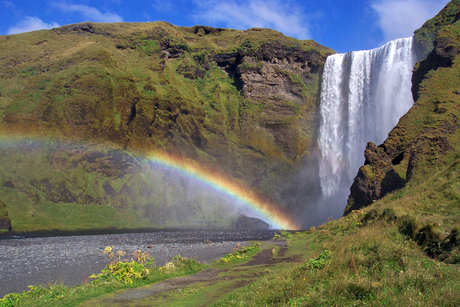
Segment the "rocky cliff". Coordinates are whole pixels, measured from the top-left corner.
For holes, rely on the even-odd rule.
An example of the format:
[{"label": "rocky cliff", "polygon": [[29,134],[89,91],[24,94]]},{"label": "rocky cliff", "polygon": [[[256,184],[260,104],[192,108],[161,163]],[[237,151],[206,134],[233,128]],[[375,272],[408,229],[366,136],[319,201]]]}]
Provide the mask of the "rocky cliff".
[{"label": "rocky cliff", "polygon": [[[176,201],[166,197],[165,187],[153,189],[151,177],[136,176],[150,169],[140,157],[157,150],[176,155],[203,165],[214,172],[234,179],[291,213],[304,204],[286,196],[292,193],[291,183],[304,177],[302,165],[309,159],[314,129],[314,121],[320,77],[326,56],[334,52],[312,41],[299,41],[267,29],[252,29],[241,31],[200,26],[181,28],[162,22],[153,23],[85,24],[70,25],[51,30],[0,37],[0,128],[6,144],[11,136],[50,141],[36,145],[20,141],[13,146],[22,159],[15,159],[11,147],[2,151],[1,199],[9,210],[13,226],[20,220],[21,229],[36,228],[38,216],[45,222],[54,205],[75,207],[83,212],[93,205],[107,205],[121,216],[149,217],[143,225],[155,225],[173,218],[185,197],[188,204],[195,203],[185,196]],[[34,150],[40,157],[35,163],[35,171],[28,171]],[[139,193],[133,182],[154,194]],[[54,227],[61,228],[66,225],[57,216]],[[214,222],[207,221],[209,227],[220,223],[218,217]],[[104,149],[96,149],[86,144],[103,145]],[[139,216],[133,212],[149,212]],[[96,188],[91,188],[83,182],[88,182]],[[313,182],[302,182],[302,187]]]},{"label": "rocky cliff", "polygon": [[459,34],[460,26],[457,22],[460,18],[460,1],[451,1],[438,15],[424,24],[422,28],[415,32],[415,38],[418,42],[420,50],[429,50],[427,58],[416,65],[414,70],[412,79],[413,85],[412,90],[415,101],[414,105],[391,132],[385,142],[379,146],[369,143],[365,151],[366,163],[359,170],[358,174],[353,183],[345,214],[349,214],[353,210],[359,209],[369,205],[389,193],[406,186],[404,192],[426,183],[430,177],[456,163],[457,156],[460,151],[458,139],[460,135],[458,130],[460,113],[458,109],[460,88],[458,75],[460,71],[458,64],[460,45]]}]

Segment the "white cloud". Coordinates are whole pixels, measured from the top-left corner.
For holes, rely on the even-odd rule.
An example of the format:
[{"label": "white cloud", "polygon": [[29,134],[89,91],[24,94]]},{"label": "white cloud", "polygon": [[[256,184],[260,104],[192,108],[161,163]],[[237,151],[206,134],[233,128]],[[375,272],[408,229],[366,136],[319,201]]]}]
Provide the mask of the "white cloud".
[{"label": "white cloud", "polygon": [[411,36],[415,30],[422,26],[424,22],[433,17],[450,1],[448,0],[376,0],[371,4],[372,9],[376,11],[379,17],[378,26],[383,32],[386,41],[392,40],[398,38]]},{"label": "white cloud", "polygon": [[65,12],[74,13],[80,13],[84,17],[88,19],[85,21],[102,22],[110,23],[113,22],[121,22],[123,21],[122,17],[117,14],[114,14],[109,12],[103,13],[96,8],[85,5],[70,4],[57,2],[53,2],[50,4],[54,6]]},{"label": "white cloud", "polygon": [[4,1],[4,6],[8,8],[10,7],[14,7],[15,6],[13,2],[11,1]]},{"label": "white cloud", "polygon": [[16,34],[20,33],[27,32],[44,29],[49,29],[59,27],[59,25],[55,22],[48,24],[44,22],[40,19],[36,17],[28,16],[27,16],[21,20],[16,26],[9,28],[7,34],[11,35],[12,34]]},{"label": "white cloud", "polygon": [[226,27],[238,29],[245,29],[254,27],[269,28],[279,31],[286,35],[292,36],[301,39],[305,39],[310,38],[309,26],[307,17],[300,7],[293,5],[287,1],[277,0],[262,1],[260,0],[249,0],[241,1],[231,0],[227,1],[217,0],[209,0],[207,1],[199,0],[195,2],[199,9],[199,13],[195,15],[195,19],[205,23],[223,24]]},{"label": "white cloud", "polygon": [[172,12],[174,9],[173,2],[171,1],[157,0],[153,0],[152,3],[153,8],[158,11],[163,12]]}]

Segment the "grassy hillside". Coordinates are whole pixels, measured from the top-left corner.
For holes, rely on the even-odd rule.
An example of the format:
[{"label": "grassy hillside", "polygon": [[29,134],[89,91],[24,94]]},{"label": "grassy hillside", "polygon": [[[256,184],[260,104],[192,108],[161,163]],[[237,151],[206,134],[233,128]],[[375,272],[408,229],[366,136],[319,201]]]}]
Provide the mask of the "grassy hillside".
[{"label": "grassy hillside", "polygon": [[215,228],[231,228],[232,224],[241,212],[232,199],[221,193],[215,193],[210,187],[176,170],[156,164],[144,157],[130,154],[122,150],[96,145],[80,144],[58,141],[17,140],[3,143],[0,152],[0,172],[3,182],[0,191],[13,227],[14,231],[31,231],[56,229],[67,230],[103,228],[182,227]]},{"label": "grassy hillside", "polygon": [[[0,132],[2,136],[63,141],[76,144],[101,144],[109,150],[124,150],[129,157],[130,152],[142,155],[159,150],[196,161],[214,172],[234,179],[288,211],[292,212],[303,203],[294,197],[286,198],[293,192],[291,182],[299,181],[305,161],[310,157],[320,75],[326,56],[333,51],[312,41],[299,41],[269,29],[252,29],[241,31],[203,27],[181,28],[162,22],[151,23],[85,24],[70,25],[55,29],[0,37]],[[97,162],[92,160],[93,168],[84,167],[85,159],[73,159],[75,149],[66,154],[61,147],[61,155],[78,166],[56,173],[45,149],[41,153],[45,158],[37,160],[41,174],[32,177],[26,167],[15,167],[19,172],[3,169],[1,199],[11,213],[13,228],[26,229],[24,212],[30,210],[17,205],[34,207],[34,213],[44,209],[43,218],[52,211],[46,208],[58,203],[82,212],[94,205],[105,213],[120,217],[137,208],[147,211],[145,201],[137,201],[124,193],[122,204],[114,207],[113,197],[103,189],[98,192],[69,184],[71,177],[81,182],[109,182],[108,177],[98,169]],[[150,188],[153,184],[144,179],[134,179],[135,175],[125,174],[109,185],[122,187],[124,183],[132,187],[134,182]],[[63,186],[74,198],[49,198],[47,181],[54,187]],[[5,165],[15,165],[12,151],[1,158]],[[118,169],[123,166],[109,156],[105,159]],[[155,210],[169,205],[160,197]],[[63,219],[52,226],[58,228],[69,222]],[[296,188],[301,190],[309,182],[305,181]],[[129,214],[132,220],[138,220],[137,214]],[[42,228],[32,223],[29,228]],[[101,204],[113,206],[109,208],[97,206]],[[164,220],[160,213],[156,220]]]}]

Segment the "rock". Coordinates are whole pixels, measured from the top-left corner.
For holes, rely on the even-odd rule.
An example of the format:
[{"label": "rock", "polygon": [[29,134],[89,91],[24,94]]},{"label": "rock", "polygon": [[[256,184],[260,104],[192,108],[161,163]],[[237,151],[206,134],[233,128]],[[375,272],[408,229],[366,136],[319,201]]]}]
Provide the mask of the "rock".
[{"label": "rock", "polygon": [[454,33],[450,33],[444,29],[440,34],[438,31],[447,25],[451,25],[457,22],[460,18],[459,5],[451,1],[443,10],[433,18],[425,23],[422,27],[414,32],[414,47],[421,57],[426,59],[417,64],[414,71],[412,80],[413,82],[412,90],[414,101],[417,101],[419,96],[420,84],[430,70],[435,70],[441,67],[451,67],[454,57],[458,54],[459,48],[456,39],[458,35]]},{"label": "rock", "polygon": [[377,147],[374,143],[370,142],[367,145],[365,152],[365,156],[366,160],[364,165],[360,168],[356,177],[350,189],[350,195],[348,200],[348,204],[344,212],[345,215],[350,213],[354,210],[358,210],[371,204],[388,193],[399,189],[404,186],[404,181],[395,170],[390,156],[385,151],[383,146]]},{"label": "rock", "polygon": [[[45,32],[40,39],[49,41],[33,47],[36,56],[30,56],[31,41],[16,36],[21,46],[11,45],[0,61],[3,75],[15,85],[18,69],[25,71],[27,88],[20,96],[27,97],[38,91],[51,95],[41,95],[36,101],[22,100],[2,90],[2,98],[21,106],[17,112],[12,108],[5,109],[0,123],[5,134],[12,132],[53,135],[73,143],[83,139],[87,143],[104,144],[117,150],[136,153],[134,160],[111,151],[71,149],[72,153],[66,155],[64,150],[53,150],[43,163],[53,171],[62,172],[63,176],[44,176],[24,185],[13,176],[2,182],[6,188],[14,188],[37,206],[38,213],[46,201],[71,203],[77,206],[95,204],[111,206],[119,213],[143,211],[155,227],[175,218],[175,211],[187,212],[192,208],[187,197],[185,206],[180,196],[171,201],[162,190],[169,189],[169,184],[153,187],[153,181],[134,174],[148,171],[141,161],[143,156],[158,150],[207,167],[214,172],[239,182],[284,210],[290,215],[307,202],[312,186],[307,180],[315,181],[315,176],[304,176],[305,161],[313,161],[314,128],[321,71],[327,55],[335,52],[311,41],[297,41],[270,29],[231,30],[199,26],[189,28],[179,27],[163,22],[143,24],[110,24],[88,23],[67,26]],[[46,72],[52,73],[52,82],[34,82],[35,78]],[[231,218],[224,223],[216,222],[208,227],[230,227]],[[49,61],[38,54],[62,55]],[[93,180],[91,185],[81,186],[87,175]],[[201,201],[191,214],[200,214]],[[287,197],[295,189],[295,198]],[[72,48],[61,42],[72,42]],[[159,198],[151,201],[153,194]],[[297,183],[294,189],[291,182]]]},{"label": "rock", "polygon": [[198,78],[202,78],[206,75],[206,70],[194,65],[183,65],[181,64],[177,69],[176,71],[180,74],[182,74],[185,78],[193,80]]},{"label": "rock", "polygon": [[214,59],[217,63],[234,81],[239,86],[244,97],[249,100],[259,104],[268,106],[261,115],[260,124],[264,129],[274,140],[277,147],[289,160],[297,159],[299,139],[305,136],[299,135],[297,124],[293,119],[301,116],[305,118],[310,116],[298,112],[303,108],[307,109],[309,102],[305,94],[307,88],[315,84],[317,74],[321,74],[325,59],[317,52],[305,52],[298,46],[287,46],[279,42],[262,44],[255,52],[244,50],[236,53],[220,54],[215,55]]},{"label": "rock", "polygon": [[232,228],[241,229],[250,229],[265,230],[270,228],[269,224],[257,218],[249,217],[242,215],[237,218],[237,220],[232,224]]},{"label": "rock", "polygon": [[[350,196],[344,214],[364,207],[381,198],[385,195],[402,187],[406,182],[413,181],[424,182],[431,169],[439,167],[437,163],[446,163],[444,157],[454,150],[458,150],[455,141],[457,137],[459,125],[459,115],[457,110],[458,100],[457,96],[459,92],[454,83],[450,84],[445,77],[452,75],[455,81],[458,73],[454,64],[460,51],[460,44],[457,39],[455,23],[460,19],[460,5],[452,0],[438,15],[424,24],[422,28],[415,32],[415,47],[420,56],[428,55],[426,59],[417,63],[414,69],[412,79],[412,92],[415,102],[414,106],[400,120],[383,144],[377,147],[370,142],[365,151],[366,162],[360,169],[350,190]],[[405,171],[405,181],[401,177],[396,170],[401,174]]]},{"label": "rock", "polygon": [[10,231],[12,230],[12,226],[10,218],[8,216],[8,212],[6,208],[6,206],[1,200],[0,202],[0,232],[3,231]]}]

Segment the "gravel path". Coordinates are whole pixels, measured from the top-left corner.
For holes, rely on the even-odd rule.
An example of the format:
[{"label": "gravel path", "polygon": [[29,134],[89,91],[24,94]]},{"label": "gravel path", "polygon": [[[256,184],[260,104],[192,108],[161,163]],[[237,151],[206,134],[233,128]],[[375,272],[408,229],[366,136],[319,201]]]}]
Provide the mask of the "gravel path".
[{"label": "gravel path", "polygon": [[157,265],[162,266],[174,256],[179,254],[188,258],[195,258],[201,262],[209,262],[230,253],[237,244],[245,245],[250,240],[266,240],[272,238],[276,231],[186,231],[114,234],[74,236],[46,237],[0,240],[0,298],[6,294],[27,290],[29,285],[62,283],[66,285],[76,285],[87,281],[91,274],[100,272],[108,262],[107,257],[103,253],[106,246],[113,246],[115,251],[125,251],[128,257],[138,249],[143,251],[148,250],[155,259]]}]

